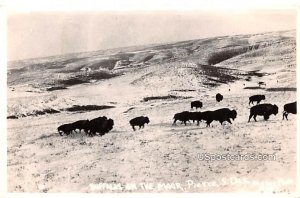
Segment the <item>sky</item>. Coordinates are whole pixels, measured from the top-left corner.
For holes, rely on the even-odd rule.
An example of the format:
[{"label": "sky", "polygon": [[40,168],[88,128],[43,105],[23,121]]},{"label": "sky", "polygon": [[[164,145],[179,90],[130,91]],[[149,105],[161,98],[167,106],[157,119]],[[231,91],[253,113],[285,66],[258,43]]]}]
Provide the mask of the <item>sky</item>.
[{"label": "sky", "polygon": [[289,10],[265,11],[261,10],[253,11],[185,11],[181,12],[177,11],[152,11],[138,12],[136,11],[108,12],[103,11],[99,12],[52,12],[54,11],[34,12],[10,13],[7,20],[7,47],[8,60],[17,60],[49,56],[77,52],[83,52],[128,46],[169,42],[203,38],[226,35],[244,34],[284,30],[296,29],[296,12]]}]

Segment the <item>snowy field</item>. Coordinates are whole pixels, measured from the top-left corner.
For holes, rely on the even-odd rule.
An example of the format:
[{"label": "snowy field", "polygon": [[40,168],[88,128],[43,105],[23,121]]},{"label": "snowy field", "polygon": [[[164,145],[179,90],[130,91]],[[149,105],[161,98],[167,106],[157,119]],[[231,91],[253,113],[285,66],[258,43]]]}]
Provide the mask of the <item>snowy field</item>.
[{"label": "snowy field", "polygon": [[[288,121],[282,120],[283,104],[296,101],[296,38],[295,31],[285,31],[251,35],[243,35],[204,39],[157,46],[141,47],[113,51],[78,54],[12,63],[8,75],[8,116],[18,119],[8,119],[8,191],[13,192],[246,192],[295,192],[296,185],[296,115],[290,114]],[[174,114],[183,111],[196,111],[190,109],[190,101],[199,100],[203,102],[203,106],[199,111],[214,110],[225,107],[237,110],[237,118],[232,125],[228,123],[221,125],[215,120],[209,128],[203,121],[199,126],[193,123],[172,125]],[[83,132],[61,137],[56,130],[59,125],[85,119],[92,119],[104,115],[114,120],[115,126],[109,133],[102,136],[89,137]],[[249,96],[263,93],[267,98],[261,102],[275,104],[279,107],[278,114],[265,121],[258,116],[258,122],[248,121],[250,111]],[[252,154],[256,155],[265,154],[275,156],[275,160],[200,160],[198,156],[205,153],[218,155],[225,154]],[[74,105],[107,105],[115,108],[94,111],[72,112],[65,110]],[[144,129],[133,131],[128,120],[141,115],[148,116],[151,122]],[[89,81],[64,85],[59,79],[68,79],[82,76]],[[110,76],[104,79],[92,78],[92,74],[98,70]],[[46,109],[54,109],[60,113],[37,115],[37,111],[42,112]],[[147,97],[175,96],[169,99],[143,100]],[[47,88],[58,84],[66,89],[47,91]],[[225,98],[218,103],[215,99],[216,93],[221,93]],[[129,60],[129,64],[117,68],[124,59]],[[264,82],[266,86],[258,86],[258,82]],[[81,68],[91,68],[90,72]]]}]

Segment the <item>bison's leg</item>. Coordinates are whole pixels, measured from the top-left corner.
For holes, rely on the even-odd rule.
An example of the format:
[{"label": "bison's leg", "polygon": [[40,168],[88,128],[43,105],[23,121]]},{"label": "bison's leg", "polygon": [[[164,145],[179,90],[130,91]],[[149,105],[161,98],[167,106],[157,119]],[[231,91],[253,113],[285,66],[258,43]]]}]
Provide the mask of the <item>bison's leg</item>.
[{"label": "bison's leg", "polygon": [[285,112],[285,117],[287,121],[288,119],[288,114],[289,113]]},{"label": "bison's leg", "polygon": [[88,129],[86,133],[89,137],[91,133],[91,132],[90,128],[89,131]]},{"label": "bison's leg", "polygon": [[285,110],[283,113],[283,121],[285,117],[286,119],[287,120],[288,120],[287,115],[288,117],[288,114]]},{"label": "bison's leg", "polygon": [[142,128],[144,128],[144,124],[143,123]]},{"label": "bison's leg", "polygon": [[135,132],[135,128],[133,124],[132,127]]},{"label": "bison's leg", "polygon": [[94,133],[92,129],[89,134],[90,138],[91,136],[92,138]]},{"label": "bison's leg", "polygon": [[259,104],[261,100],[259,100],[258,99],[257,104]]},{"label": "bison's leg", "polygon": [[230,118],[227,118],[226,121],[228,121],[231,125],[232,123],[231,121]]},{"label": "bison's leg", "polygon": [[176,121],[178,120],[174,119],[173,125],[176,125]]},{"label": "bison's leg", "polygon": [[256,123],[257,121],[256,119],[257,115],[254,115],[253,117],[255,121]]},{"label": "bison's leg", "polygon": [[197,120],[197,126],[199,126],[199,120]]},{"label": "bison's leg", "polygon": [[250,113],[248,121],[249,123],[251,118],[252,118],[253,114]]},{"label": "bison's leg", "polygon": [[104,131],[102,131],[98,134],[100,134],[100,136],[102,136],[107,132]]},{"label": "bison's leg", "polygon": [[264,119],[266,122],[269,118],[269,115],[267,114],[264,115]]},{"label": "bison's leg", "polygon": [[284,120],[285,116],[285,110],[283,113],[283,119],[281,120]]},{"label": "bison's leg", "polygon": [[139,125],[139,129],[141,129],[142,125]]},{"label": "bison's leg", "polygon": [[62,135],[63,137],[63,133],[65,132],[59,131],[58,131],[61,137]]},{"label": "bison's leg", "polygon": [[94,132],[93,135],[94,136],[98,135],[97,134],[97,131],[100,131],[98,130]]},{"label": "bison's leg", "polygon": [[183,121],[185,126],[186,126],[186,120]]},{"label": "bison's leg", "polygon": [[210,128],[210,125],[212,121],[213,120],[207,120],[206,124],[207,122],[207,128],[209,126]]}]

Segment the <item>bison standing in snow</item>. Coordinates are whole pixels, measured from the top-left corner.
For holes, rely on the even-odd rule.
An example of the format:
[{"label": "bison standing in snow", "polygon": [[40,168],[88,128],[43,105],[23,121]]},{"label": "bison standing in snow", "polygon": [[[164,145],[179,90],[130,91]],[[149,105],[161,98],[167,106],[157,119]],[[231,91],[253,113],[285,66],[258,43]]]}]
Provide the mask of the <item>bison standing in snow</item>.
[{"label": "bison standing in snow", "polygon": [[60,126],[59,126],[57,130],[58,130],[59,134],[62,136],[64,134],[69,135],[74,129],[72,124],[64,124]]},{"label": "bison standing in snow", "polygon": [[112,129],[114,125],[114,121],[111,119],[107,119],[109,120],[105,120],[102,124],[102,131],[100,133],[101,136],[105,134],[106,133],[108,133],[111,129],[112,131]]},{"label": "bison standing in snow", "polygon": [[249,106],[251,102],[252,105],[254,101],[256,101],[258,105],[261,101],[261,100],[265,100],[265,95],[254,95],[250,97],[249,98]]},{"label": "bison standing in snow", "polygon": [[277,105],[267,104],[261,104],[251,107],[248,122],[250,122],[250,119],[253,117],[256,123],[256,116],[259,115],[264,116],[264,120],[268,120],[270,115],[272,114],[277,115],[278,111],[278,107]]},{"label": "bison standing in snow", "polygon": [[66,134],[68,135],[72,133],[72,131],[81,130],[79,131],[84,130],[87,135],[94,136],[98,132],[101,136],[108,132],[113,128],[114,122],[112,119],[107,119],[107,117],[103,116],[104,117],[99,117],[89,121],[90,120],[80,120],[69,124],[65,124],[58,127],[58,131],[61,136],[64,134]]},{"label": "bison standing in snow", "polygon": [[88,125],[89,133],[90,136],[95,136],[97,132],[102,136],[103,135],[106,133],[108,133],[113,127],[114,123],[112,119],[107,119],[107,117],[103,116],[104,117],[99,117],[92,120],[91,119]]},{"label": "bison standing in snow", "polygon": [[178,120],[182,122],[186,125],[186,122],[190,120],[190,112],[186,111],[184,111],[180,113],[176,113],[173,118],[174,120],[173,125],[176,125],[176,121]]},{"label": "bison standing in snow", "polygon": [[214,111],[210,111],[202,112],[202,119],[205,120],[206,120],[207,126],[207,127],[210,126],[211,122],[215,120],[215,121],[219,121],[221,125],[225,121],[230,122],[228,123],[232,124],[230,119],[234,120],[237,116],[237,114],[236,110],[231,110],[227,108],[222,108]]},{"label": "bison standing in snow", "polygon": [[197,111],[198,108],[202,108],[203,105],[201,101],[200,103],[199,99],[198,101],[195,101],[191,102],[191,108],[192,110],[195,106]]},{"label": "bison standing in snow", "polygon": [[135,132],[135,127],[133,126],[139,126],[139,129],[141,129],[141,127],[144,128],[145,123],[148,124],[150,123],[150,121],[148,117],[140,116],[141,117],[137,117],[130,120],[129,122]]},{"label": "bison standing in snow", "polygon": [[285,117],[287,121],[288,119],[288,113],[297,114],[297,103],[295,102],[291,103],[288,103],[284,105],[283,117],[283,121]]},{"label": "bison standing in snow", "polygon": [[201,114],[201,112],[192,112],[184,111],[180,113],[176,113],[173,118],[174,120],[173,125],[176,125],[176,121],[178,120],[185,124],[186,126],[186,122],[192,120],[194,124],[195,121],[197,121],[197,125],[199,125],[199,123],[202,119]]},{"label": "bison standing in snow", "polygon": [[216,96],[216,101],[219,102],[223,100],[223,96],[219,93],[217,93]]}]

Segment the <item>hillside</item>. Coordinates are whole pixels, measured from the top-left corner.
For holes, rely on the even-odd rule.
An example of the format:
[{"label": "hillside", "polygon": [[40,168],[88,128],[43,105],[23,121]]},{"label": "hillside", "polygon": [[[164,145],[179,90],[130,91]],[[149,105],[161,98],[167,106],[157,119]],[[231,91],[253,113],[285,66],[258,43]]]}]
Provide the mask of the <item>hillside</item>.
[{"label": "hillside", "polygon": [[[222,178],[246,178],[251,181],[295,181],[296,163],[296,116],[291,114],[288,121],[282,121],[283,104],[296,101],[296,31],[288,31],[218,37],[147,46],[139,46],[10,62],[8,72],[8,189],[12,192],[94,192],[88,185],[101,183],[120,184],[148,182],[155,183],[180,182],[184,187],[183,192],[231,192],[244,191],[267,192],[294,192],[296,183],[261,185],[245,183],[220,185],[216,187],[189,188],[186,184],[186,180],[213,182],[221,182]],[[190,102],[194,100],[200,100],[204,103],[201,111],[217,109],[223,107],[237,110],[238,116],[231,126],[228,122],[222,126],[217,122],[212,122],[212,127],[207,128],[204,123],[172,126],[174,114],[183,111],[191,111]],[[113,119],[115,123],[113,130],[104,136],[88,137],[83,132],[62,137],[56,132],[59,125],[82,119],[90,119],[104,115]],[[262,102],[276,104],[279,108],[279,112],[276,116],[272,115],[269,121],[248,122],[249,111],[248,97],[255,94],[265,94],[267,99]],[[235,154],[239,152],[276,154],[276,161],[199,161],[196,156],[200,153],[226,153]],[[133,132],[128,122],[131,118],[146,114],[150,119],[150,123],[143,129]],[[133,192],[181,192],[181,189],[156,189],[150,190],[137,189]],[[219,103],[215,101],[216,92],[224,95],[224,100]],[[103,189],[95,192],[111,192],[111,190]],[[259,86],[259,82],[265,82],[264,86]],[[123,187],[122,192],[127,192]]]}]

